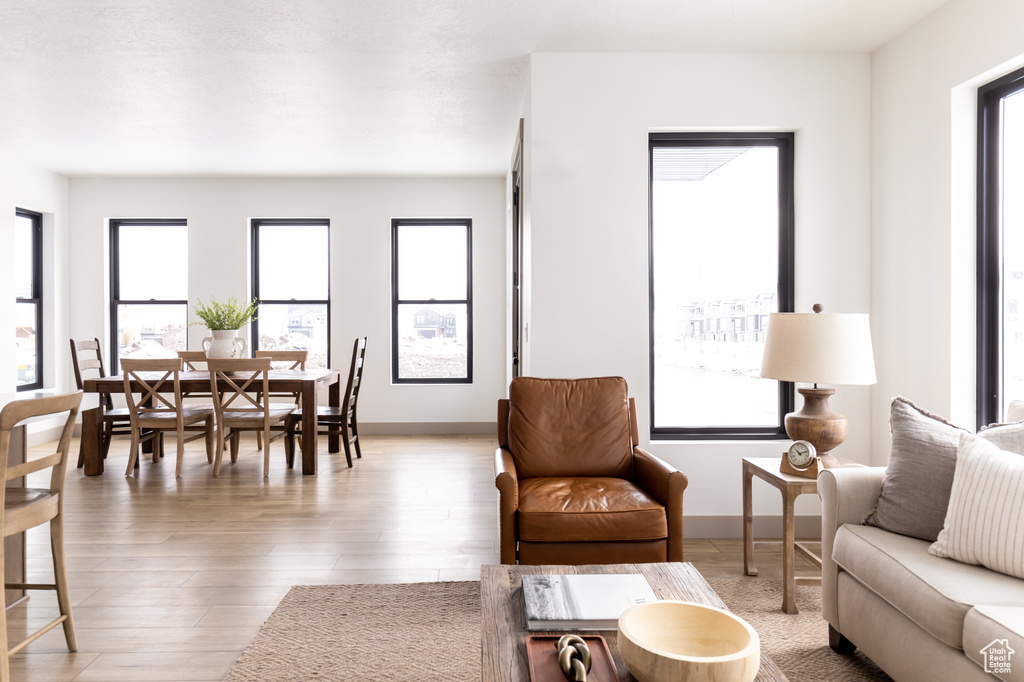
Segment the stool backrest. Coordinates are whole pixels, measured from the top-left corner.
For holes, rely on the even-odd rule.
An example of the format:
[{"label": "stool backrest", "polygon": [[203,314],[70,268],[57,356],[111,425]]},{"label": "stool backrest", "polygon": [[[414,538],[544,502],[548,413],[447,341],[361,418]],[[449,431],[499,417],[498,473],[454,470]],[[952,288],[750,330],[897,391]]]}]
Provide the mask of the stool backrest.
[{"label": "stool backrest", "polygon": [[[83,392],[79,391],[74,393],[9,402],[0,412],[0,470],[4,482],[13,480],[34,472],[52,467],[49,488],[51,492],[58,493],[63,489],[68,454],[74,425],[78,415]],[[68,412],[55,453],[13,466],[8,466],[8,458],[11,442],[12,430],[20,423],[31,418],[63,413]],[[2,503],[4,492],[0,490],[0,501]]]}]

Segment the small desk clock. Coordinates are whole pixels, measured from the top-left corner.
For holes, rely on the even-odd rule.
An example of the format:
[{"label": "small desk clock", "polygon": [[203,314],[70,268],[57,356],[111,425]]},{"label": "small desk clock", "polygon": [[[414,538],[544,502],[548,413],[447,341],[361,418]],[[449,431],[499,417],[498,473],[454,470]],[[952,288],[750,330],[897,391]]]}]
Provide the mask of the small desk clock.
[{"label": "small desk clock", "polygon": [[792,443],[782,459],[780,467],[780,472],[808,478],[817,478],[818,472],[827,467],[817,455],[815,446],[806,440],[797,440]]}]

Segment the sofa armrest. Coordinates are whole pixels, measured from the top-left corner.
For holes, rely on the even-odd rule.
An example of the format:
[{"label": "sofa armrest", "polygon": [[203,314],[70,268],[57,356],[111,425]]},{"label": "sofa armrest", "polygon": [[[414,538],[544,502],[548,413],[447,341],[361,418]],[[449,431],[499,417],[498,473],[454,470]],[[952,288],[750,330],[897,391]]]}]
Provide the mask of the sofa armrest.
[{"label": "sofa armrest", "polygon": [[633,458],[634,480],[637,485],[665,507],[668,530],[668,561],[683,561],[683,493],[689,482],[685,475],[663,460],[639,448],[633,448]]},{"label": "sofa armrest", "polygon": [[495,473],[495,484],[499,491],[499,537],[500,559],[502,564],[516,564],[516,514],[518,507],[518,481],[515,463],[510,450],[500,446],[495,453],[494,467]]},{"label": "sofa armrest", "polygon": [[823,617],[838,631],[842,632],[838,620],[837,594],[838,566],[832,558],[836,533],[845,524],[860,524],[875,508],[880,494],[886,470],[881,467],[844,467],[824,470],[817,479],[818,491],[822,501],[822,593]]}]

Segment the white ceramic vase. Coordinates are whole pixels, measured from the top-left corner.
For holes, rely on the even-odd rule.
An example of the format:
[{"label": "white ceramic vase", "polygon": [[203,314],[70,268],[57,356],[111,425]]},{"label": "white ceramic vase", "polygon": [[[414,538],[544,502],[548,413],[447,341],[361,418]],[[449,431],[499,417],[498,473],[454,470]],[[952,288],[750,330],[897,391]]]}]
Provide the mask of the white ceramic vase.
[{"label": "white ceramic vase", "polygon": [[238,329],[233,330],[211,330],[212,337],[207,337],[202,340],[202,346],[208,358],[243,358],[247,349],[246,340],[238,335]]}]

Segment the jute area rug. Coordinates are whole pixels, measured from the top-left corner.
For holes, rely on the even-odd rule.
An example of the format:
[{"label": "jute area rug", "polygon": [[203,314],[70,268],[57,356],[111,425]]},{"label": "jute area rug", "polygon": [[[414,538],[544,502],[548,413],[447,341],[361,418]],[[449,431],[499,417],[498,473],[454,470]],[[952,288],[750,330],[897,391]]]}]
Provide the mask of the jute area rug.
[{"label": "jute area rug", "polygon": [[[341,680],[469,682],[480,678],[480,595],[478,582],[444,582],[386,585],[351,585],[293,586],[231,670],[227,682]],[[794,682],[885,680],[890,679],[860,653],[852,657],[839,656],[828,648],[826,623],[820,617],[820,587],[804,586],[797,587],[798,615],[781,613],[781,586],[778,581],[751,579],[729,579],[708,581],[725,602],[759,632],[763,649]]]}]

